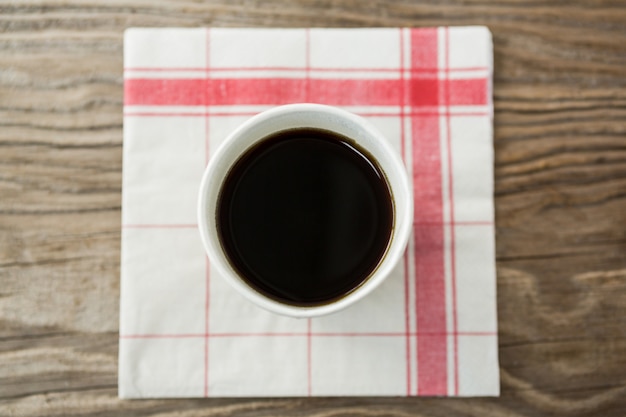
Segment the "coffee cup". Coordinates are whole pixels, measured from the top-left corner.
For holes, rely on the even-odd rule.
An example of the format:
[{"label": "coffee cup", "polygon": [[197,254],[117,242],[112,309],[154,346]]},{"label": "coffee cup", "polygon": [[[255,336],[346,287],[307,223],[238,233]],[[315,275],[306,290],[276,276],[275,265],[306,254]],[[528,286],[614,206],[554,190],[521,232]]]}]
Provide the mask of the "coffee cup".
[{"label": "coffee cup", "polygon": [[201,181],[198,203],[198,223],[202,241],[212,265],[235,290],[260,307],[278,314],[299,318],[319,316],[336,312],[362,299],[385,280],[403,255],[410,233],[413,220],[413,202],[409,178],[401,158],[382,134],[363,118],[336,107],[305,103],[279,106],[252,117],[230,134],[212,156]]}]

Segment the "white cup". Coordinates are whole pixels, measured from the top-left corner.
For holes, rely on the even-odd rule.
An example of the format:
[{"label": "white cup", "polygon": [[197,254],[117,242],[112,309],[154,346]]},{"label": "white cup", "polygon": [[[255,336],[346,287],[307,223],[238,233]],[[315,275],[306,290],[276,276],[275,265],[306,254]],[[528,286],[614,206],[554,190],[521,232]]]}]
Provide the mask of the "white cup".
[{"label": "white cup", "polygon": [[[371,292],[385,280],[402,256],[409,237],[413,220],[413,199],[408,175],[400,157],[384,137],[365,119],[343,110],[334,107],[316,104],[291,104],[277,107],[254,116],[233,131],[213,154],[203,176],[199,192],[198,221],[201,237],[207,253],[212,264],[234,289],[258,306],[275,313],[298,318],[319,316],[338,311],[356,302]],[[231,265],[219,239],[216,220],[218,197],[224,180],[235,162],[256,143],[274,133],[292,128],[314,128],[328,130],[352,139],[375,159],[385,175],[392,194],[394,219],[390,244],[378,266],[363,283],[351,292],[340,298],[323,305],[307,306],[298,306],[279,302],[261,293],[247,283]]]}]

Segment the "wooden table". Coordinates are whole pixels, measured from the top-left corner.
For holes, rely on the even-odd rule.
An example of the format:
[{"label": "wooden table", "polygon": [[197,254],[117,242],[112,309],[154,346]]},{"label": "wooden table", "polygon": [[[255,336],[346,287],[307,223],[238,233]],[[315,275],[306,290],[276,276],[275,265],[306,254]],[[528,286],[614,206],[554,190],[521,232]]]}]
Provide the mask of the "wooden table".
[{"label": "wooden table", "polygon": [[[267,416],[429,415],[436,416],[626,415],[626,0],[529,1],[515,0],[383,1],[326,0],[280,1],[239,0],[202,3],[194,1],[29,1],[0,3],[0,416],[86,415]],[[117,400],[117,365],[122,137],[122,29],[131,26],[419,26],[485,24],[493,31],[495,46],[495,117],[498,302],[502,397],[494,399],[381,398],[239,399],[123,401]]]}]

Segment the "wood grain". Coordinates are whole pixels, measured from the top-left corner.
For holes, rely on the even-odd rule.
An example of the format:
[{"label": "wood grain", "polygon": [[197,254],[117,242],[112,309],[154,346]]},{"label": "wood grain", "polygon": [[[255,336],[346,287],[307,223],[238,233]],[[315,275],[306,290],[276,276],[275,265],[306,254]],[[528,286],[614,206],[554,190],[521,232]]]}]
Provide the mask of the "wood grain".
[{"label": "wood grain", "polygon": [[[535,416],[626,416],[626,0],[565,1],[479,0],[375,1],[336,0],[270,1],[76,1],[0,1],[0,415],[18,416],[210,416]],[[119,401],[116,388],[120,231],[122,133],[122,32],[129,26],[262,26],[285,27],[316,26],[419,26],[485,24],[493,30],[495,48],[495,116],[498,297],[502,398],[495,399],[378,398],[240,399]]]}]

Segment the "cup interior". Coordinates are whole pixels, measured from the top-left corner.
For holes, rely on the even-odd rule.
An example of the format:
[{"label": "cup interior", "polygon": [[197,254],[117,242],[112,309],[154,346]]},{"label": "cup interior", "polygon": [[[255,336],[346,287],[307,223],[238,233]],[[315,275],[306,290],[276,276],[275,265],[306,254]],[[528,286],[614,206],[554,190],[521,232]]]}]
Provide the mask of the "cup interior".
[{"label": "cup interior", "polygon": [[[214,153],[204,174],[199,191],[198,222],[203,244],[213,265],[228,282],[241,294],[259,306],[276,313],[296,317],[309,317],[328,314],[346,307],[360,299],[377,287],[387,277],[402,255],[410,233],[413,216],[412,197],[406,170],[398,154],[384,137],[365,119],[335,107],[313,104],[294,104],[274,108],[253,117],[236,129]],[[393,198],[394,220],[390,243],[386,253],[372,274],[357,288],[343,297],[323,305],[301,306],[285,304],[270,298],[254,289],[233,269],[220,243],[216,215],[219,194],[224,180],[235,162],[249,149],[268,136],[279,131],[303,127],[328,130],[351,139],[374,158],[385,175]]]}]

